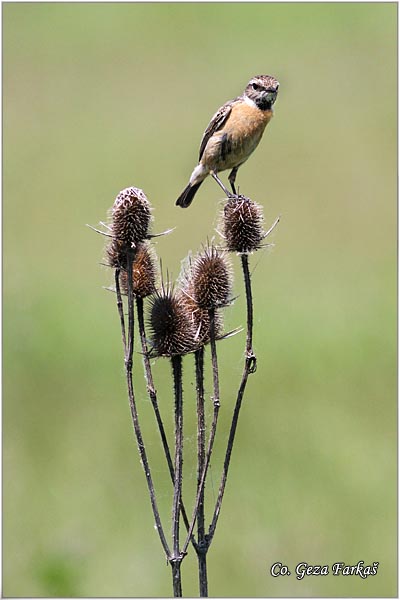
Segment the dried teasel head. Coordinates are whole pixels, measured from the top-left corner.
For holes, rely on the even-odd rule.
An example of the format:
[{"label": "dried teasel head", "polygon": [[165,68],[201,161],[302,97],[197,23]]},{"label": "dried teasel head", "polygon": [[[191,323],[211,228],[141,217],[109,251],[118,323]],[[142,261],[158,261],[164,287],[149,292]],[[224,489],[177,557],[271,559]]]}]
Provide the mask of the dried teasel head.
[{"label": "dried teasel head", "polygon": [[183,355],[193,351],[199,346],[195,339],[195,329],[179,293],[178,295],[173,289],[163,289],[152,296],[152,302],[149,323],[151,331],[152,354],[156,356],[168,356]]},{"label": "dried teasel head", "polygon": [[231,268],[226,254],[222,252],[212,245],[206,247],[200,252],[196,256],[191,263],[187,277],[187,283],[185,287],[188,295],[199,309],[204,310],[217,309],[225,306],[229,304],[231,300],[232,277],[231,272]]},{"label": "dried teasel head", "polygon": [[134,187],[130,187],[119,192],[112,208],[112,234],[115,245],[113,251],[118,250],[125,253],[129,250],[135,250],[148,236],[149,227],[151,218],[150,204],[145,194],[141,189]]},{"label": "dried teasel head", "polygon": [[[178,294],[179,296],[179,300],[185,308],[189,319],[193,325],[195,333],[194,337],[195,343],[201,346],[209,342],[210,340],[210,323],[209,310],[202,308],[200,308],[193,298],[193,291],[190,285],[186,285]],[[215,336],[217,337],[221,335],[223,328],[223,321],[220,311],[216,311],[214,317]]]},{"label": "dried teasel head", "polygon": [[[156,281],[157,273],[155,252],[149,242],[142,242],[137,248],[134,257],[132,269],[133,294],[137,297],[144,298],[154,293],[156,289]],[[128,284],[127,271],[122,269],[120,276],[121,287],[124,293],[128,294]]]},{"label": "dried teasel head", "polygon": [[127,269],[127,261],[126,244],[118,239],[112,239],[112,241],[107,245],[106,250],[106,264],[112,268],[119,269]]},{"label": "dried teasel head", "polygon": [[224,207],[222,215],[222,234],[225,240],[226,250],[241,253],[251,253],[261,248],[265,235],[263,227],[263,211],[261,206],[248,198],[242,197],[235,197],[228,200]]}]

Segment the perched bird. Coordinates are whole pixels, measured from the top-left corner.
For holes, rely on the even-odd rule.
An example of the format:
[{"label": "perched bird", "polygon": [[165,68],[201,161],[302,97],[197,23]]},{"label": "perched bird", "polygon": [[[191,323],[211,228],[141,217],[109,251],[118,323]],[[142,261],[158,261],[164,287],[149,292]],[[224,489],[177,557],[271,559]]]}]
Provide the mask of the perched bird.
[{"label": "perched bird", "polygon": [[236,195],[235,182],[238,169],[249,157],[260,141],[265,128],[273,116],[273,105],[276,100],[279,86],[279,82],[273,76],[261,75],[252,78],[241,96],[224,104],[214,115],[205,131],[201,142],[199,154],[199,162],[193,171],[187,186],[177,200],[176,205],[186,208],[190,205],[200,185],[209,174],[213,176],[227,195],[231,195],[218,177],[218,172],[231,169],[229,180],[234,195]]}]

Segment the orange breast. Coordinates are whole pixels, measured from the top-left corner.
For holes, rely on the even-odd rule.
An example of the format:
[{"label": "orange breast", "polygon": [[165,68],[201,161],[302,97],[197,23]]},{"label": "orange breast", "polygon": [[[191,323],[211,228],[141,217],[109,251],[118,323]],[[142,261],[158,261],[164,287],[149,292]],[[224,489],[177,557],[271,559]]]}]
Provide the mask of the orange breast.
[{"label": "orange breast", "polygon": [[224,126],[211,137],[207,145],[201,162],[209,168],[221,171],[227,169],[231,169],[245,162],[257,146],[260,141],[265,128],[273,116],[272,110],[267,111],[263,111],[254,106],[250,106],[246,102],[242,101],[233,104],[231,112]]},{"label": "orange breast", "polygon": [[225,131],[234,138],[237,137],[246,137],[261,136],[266,126],[272,118],[273,114],[272,110],[263,111],[254,106],[251,106],[244,101],[233,105],[232,111],[224,128]]}]

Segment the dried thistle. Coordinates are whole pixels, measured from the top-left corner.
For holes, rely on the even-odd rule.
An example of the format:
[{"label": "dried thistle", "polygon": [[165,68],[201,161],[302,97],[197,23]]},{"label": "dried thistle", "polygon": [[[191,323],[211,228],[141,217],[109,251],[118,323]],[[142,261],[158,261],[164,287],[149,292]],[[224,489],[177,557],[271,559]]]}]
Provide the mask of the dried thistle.
[{"label": "dried thistle", "polygon": [[232,282],[231,268],[226,255],[212,245],[203,249],[195,258],[190,268],[190,272],[188,277],[191,296],[194,302],[200,309],[204,310],[217,309],[225,306],[230,303]]},{"label": "dried thistle", "polygon": [[163,289],[153,296],[149,324],[152,332],[151,339],[153,349],[152,353],[157,356],[170,356],[182,355],[194,351],[198,345],[195,339],[195,328],[193,323],[190,319],[185,306],[181,299],[181,295],[176,293],[171,289]]},{"label": "dried thistle", "polygon": [[228,251],[243,253],[250,253],[259,249],[265,236],[263,228],[263,211],[261,206],[255,202],[243,196],[229,198],[225,205],[222,214],[222,234],[225,240],[225,244]]},{"label": "dried thistle", "polygon": [[127,265],[126,248],[125,243],[117,239],[112,239],[112,241],[107,245],[106,250],[106,264],[112,268],[119,269],[126,269]]},{"label": "dried thistle", "polygon": [[120,191],[115,200],[112,210],[112,232],[114,244],[111,252],[125,252],[129,250],[135,250],[141,242],[147,239],[151,216],[150,209],[150,204],[145,194],[141,189],[134,187],[130,187]]},{"label": "dried thistle", "polygon": [[[144,298],[154,293],[156,288],[156,275],[157,271],[155,261],[156,261],[155,252],[148,242],[142,242],[138,247],[134,257],[132,268],[132,272],[133,294],[137,297]],[[121,270],[121,287],[124,292],[128,294],[128,283],[126,270]]]},{"label": "dried thistle", "polygon": [[[188,284],[178,293],[179,299],[182,303],[193,326],[195,331],[195,342],[200,345],[204,345],[210,341],[210,325],[209,310],[199,307],[194,298],[192,286]],[[221,313],[218,310],[215,314],[215,331],[217,338],[221,335],[223,328],[223,321]]]}]

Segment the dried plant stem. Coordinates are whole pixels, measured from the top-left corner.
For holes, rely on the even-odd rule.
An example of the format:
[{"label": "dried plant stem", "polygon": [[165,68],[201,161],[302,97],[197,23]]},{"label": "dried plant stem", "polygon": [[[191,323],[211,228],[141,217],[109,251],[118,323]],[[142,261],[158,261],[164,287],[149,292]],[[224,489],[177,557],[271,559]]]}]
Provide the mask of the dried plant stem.
[{"label": "dried plant stem", "polygon": [[245,367],[249,374],[255,372],[256,368],[256,357],[254,354],[252,346],[253,330],[253,303],[252,296],[251,279],[249,270],[248,255],[246,254],[241,254],[241,261],[245,285],[247,309],[247,325],[246,348],[246,360]]},{"label": "dried plant stem", "polygon": [[176,561],[172,560],[170,561],[172,569],[173,591],[174,597],[182,597],[181,571],[181,559]]},{"label": "dried plant stem", "polygon": [[127,350],[126,343],[126,339],[125,322],[124,315],[123,304],[120,286],[120,269],[115,269],[115,283],[116,287],[117,307],[120,319],[121,327],[121,332],[124,351],[125,355]]},{"label": "dried plant stem", "polygon": [[180,564],[184,555],[180,553],[179,542],[179,531],[181,504],[182,486],[183,454],[183,399],[182,376],[182,355],[175,355],[171,359],[174,383],[175,415],[175,453],[174,476],[174,487],[172,513],[172,550],[171,563],[173,575],[173,587],[175,597],[181,597]]},{"label": "dried plant stem", "polygon": [[150,362],[145,329],[143,299],[140,297],[136,297],[136,304],[138,320],[138,326],[141,342],[143,357],[143,362],[147,386],[147,390],[155,415],[161,438],[164,451],[171,476],[174,477],[174,469],[169,447],[164,426],[159,409],[157,397]]},{"label": "dried plant stem", "polygon": [[213,381],[213,396],[214,408],[217,407],[219,408],[220,403],[219,394],[219,375],[217,355],[216,348],[216,332],[215,313],[215,309],[210,309],[209,314],[210,326],[209,324],[210,332],[210,337],[211,357],[212,361]]},{"label": "dried plant stem", "polygon": [[[216,339],[215,310],[210,308],[209,313],[210,326],[209,324],[211,353],[213,370],[213,397],[214,409],[208,444],[203,467],[192,516],[192,519],[187,538],[183,546],[182,553],[186,553],[190,538],[197,519],[198,511],[201,499],[203,496],[205,482],[212,453],[217,426],[220,405],[219,396],[219,384],[218,365],[216,349]],[[209,545],[208,538],[206,538],[207,542],[205,548],[206,553]]]},{"label": "dried plant stem", "polygon": [[240,410],[249,374],[254,373],[256,366],[256,358],[252,349],[253,323],[253,307],[251,283],[247,254],[241,254],[241,260],[246,292],[247,314],[247,324],[246,351],[245,360],[241,383],[238,392],[231,425],[227,446],[219,490],[212,520],[209,528],[208,537],[208,543],[210,544],[214,536],[224,494],[231,456],[237,427]]},{"label": "dried plant stem", "polygon": [[167,557],[170,557],[170,551],[163,529],[157,504],[154,486],[140,427],[135,399],[132,376],[133,353],[134,333],[134,304],[132,274],[133,253],[128,251],[127,257],[128,295],[128,337],[125,355],[125,367],[129,399],[131,414],[139,452],[146,478],[156,527],[162,546]]},{"label": "dried plant stem", "polygon": [[[201,483],[201,478],[204,467],[205,457],[205,420],[204,397],[204,346],[195,352],[196,378],[197,406],[197,431],[198,453],[197,484],[197,490],[199,491]],[[199,496],[199,503],[197,517],[197,527],[198,537],[196,550],[198,562],[199,584],[199,591],[200,597],[208,597],[207,565],[206,560],[207,544],[205,536],[204,492],[204,487]]]},{"label": "dried plant stem", "polygon": [[[136,303],[139,333],[141,340],[144,367],[148,393],[155,415],[168,467],[172,482],[174,484],[174,468],[170,450],[163,422],[159,409],[156,390],[154,384],[147,343],[144,319],[144,313],[143,298],[137,296]],[[181,498],[181,510],[184,523],[187,531],[189,528],[189,522],[185,508]],[[192,537],[192,544],[196,544],[194,537]]]},{"label": "dried plant stem", "polygon": [[204,543],[203,547],[198,550],[197,554],[198,562],[199,584],[199,597],[204,598],[208,598],[208,586],[207,563],[206,559],[208,547]]}]

